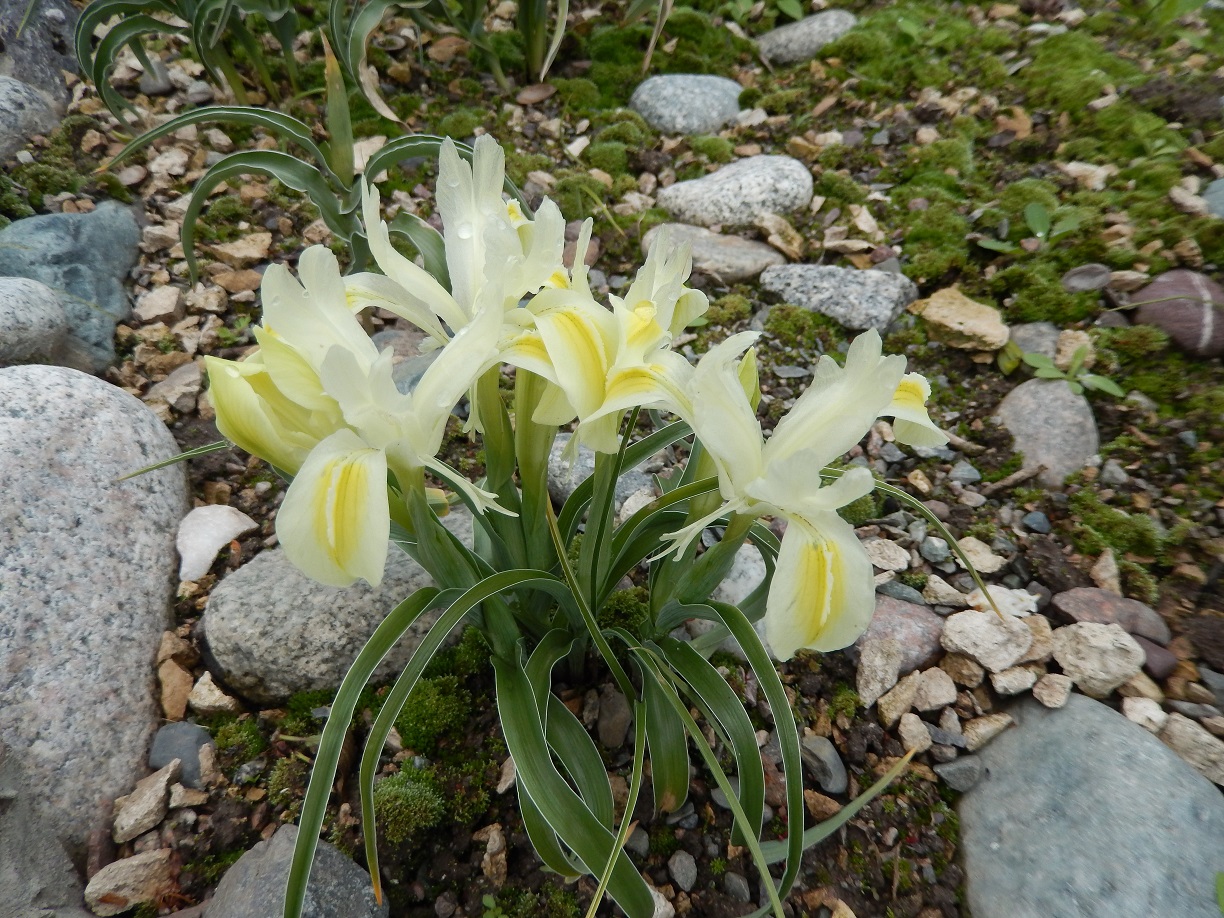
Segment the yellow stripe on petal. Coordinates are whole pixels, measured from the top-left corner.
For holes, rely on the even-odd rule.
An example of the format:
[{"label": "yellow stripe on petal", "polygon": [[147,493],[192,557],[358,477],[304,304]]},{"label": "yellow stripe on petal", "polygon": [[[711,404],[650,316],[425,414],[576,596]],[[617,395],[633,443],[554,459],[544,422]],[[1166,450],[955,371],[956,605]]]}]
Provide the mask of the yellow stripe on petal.
[{"label": "yellow stripe on petal", "polygon": [[381,582],[386,560],[389,531],[386,457],[382,450],[370,449],[354,432],[342,429],[319,444],[304,463],[291,484],[277,516],[277,535],[290,561],[314,579],[331,586],[346,587],[359,578],[376,587]]},{"label": "yellow stripe on petal", "polygon": [[930,384],[921,374],[909,373],[903,376],[895,392],[891,403],[881,414],[894,417],[894,433],[899,441],[912,446],[927,447],[943,446],[947,441],[946,435],[931,420],[926,409],[926,400],[930,394]]},{"label": "yellow stripe on petal", "polygon": [[776,657],[782,660],[790,659],[799,649],[812,649],[824,652],[840,649],[850,645],[867,629],[874,609],[874,592],[870,562],[850,526],[831,512],[809,521],[792,516],[783,540],[768,598],[765,619],[767,638]]}]

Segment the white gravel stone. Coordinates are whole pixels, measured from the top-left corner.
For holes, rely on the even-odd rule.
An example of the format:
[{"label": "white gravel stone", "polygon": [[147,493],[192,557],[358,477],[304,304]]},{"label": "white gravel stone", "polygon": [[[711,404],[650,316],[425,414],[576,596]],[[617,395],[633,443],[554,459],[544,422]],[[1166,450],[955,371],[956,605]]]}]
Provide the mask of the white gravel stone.
[{"label": "white gravel stone", "polygon": [[878,716],[881,724],[886,728],[890,728],[897,724],[903,715],[911,710],[921,681],[921,673],[913,672],[900,680],[893,688],[878,699]]},{"label": "white gravel stone", "polygon": [[1055,709],[1064,707],[1070,695],[1073,682],[1069,677],[1061,674],[1047,674],[1038,679],[1032,690],[1033,696],[1046,707]]},{"label": "white gravel stone", "polygon": [[910,563],[910,556],[908,551],[895,542],[885,539],[866,539],[862,544],[874,567],[880,570],[898,572],[907,570]]},{"label": "white gravel stone", "polygon": [[1216,784],[1224,787],[1224,741],[1214,736],[1193,720],[1178,713],[1171,713],[1160,735],[1160,739],[1206,778]]},{"label": "white gravel stone", "polygon": [[993,687],[998,694],[1006,696],[1016,695],[1028,690],[1034,686],[1037,681],[1037,675],[1032,669],[1022,666],[1015,666],[996,673],[991,673],[990,679]]},{"label": "white gravel stone", "polygon": [[1053,649],[1052,627],[1048,618],[1043,615],[1033,614],[1021,619],[1033,634],[1033,642],[1029,649],[1018,662],[1022,663],[1045,663],[1052,657]]},{"label": "white gravel stone", "polygon": [[898,732],[904,748],[908,751],[924,752],[931,747],[932,741],[930,733],[926,724],[917,714],[907,713],[900,718]]},{"label": "white gravel stone", "polygon": [[963,725],[963,732],[965,737],[967,749],[971,752],[976,752],[1014,723],[1014,719],[1007,713],[995,713],[972,719]]},{"label": "white gravel stone", "polygon": [[1032,632],[1022,622],[1010,617],[1001,618],[993,612],[985,613],[972,610],[952,614],[946,621],[941,643],[945,650],[970,657],[993,674],[1014,666],[1034,642]]},{"label": "white gravel stone", "polygon": [[759,216],[769,213],[786,214],[806,207],[813,194],[812,172],[803,163],[789,156],[773,155],[757,155],[727,164],[715,172],[692,180],[677,182],[658,191],[657,203],[683,222],[706,226],[717,224],[750,224]]},{"label": "white gravel stone", "polygon": [[154,901],[175,889],[174,876],[177,870],[172,863],[174,852],[170,849],[158,849],[116,861],[102,868],[89,882],[85,891],[85,903],[96,916],[111,916],[121,914],[141,903]]},{"label": "white gravel stone", "polygon": [[1159,702],[1147,697],[1136,696],[1123,698],[1121,708],[1124,715],[1133,722],[1143,727],[1152,733],[1159,735],[1164,728],[1170,715],[1164,711]]},{"label": "white gravel stone", "polygon": [[258,523],[246,514],[228,505],[210,505],[194,508],[180,523],[175,545],[180,555],[179,580],[184,581],[195,581],[207,574],[219,551],[239,536],[258,528]]},{"label": "white gravel stone", "polygon": [[761,275],[761,286],[785,302],[830,317],[848,329],[857,330],[875,329],[883,333],[917,295],[917,286],[903,275],[882,270],[861,270],[828,265],[805,265],[794,264],[767,268]]},{"label": "white gravel stone", "polygon": [[114,821],[112,835],[116,843],[122,844],[133,839],[158,825],[165,818],[170,785],[178,779],[181,769],[181,760],[175,759],[159,770],[138,782],[131,794],[116,800],[115,805],[117,810]]},{"label": "white gravel stone", "polygon": [[188,697],[188,704],[194,712],[203,717],[207,717],[223,714],[235,714],[241,712],[242,706],[239,701],[226,693],[215,684],[211,673],[205,672],[193,687]]},{"label": "white gravel stone", "polygon": [[904,652],[900,643],[896,639],[886,638],[869,641],[862,645],[856,679],[856,690],[862,704],[867,707],[873,704],[885,693],[897,683]]},{"label": "white gravel stone", "polygon": [[921,712],[933,711],[954,704],[956,700],[957,690],[954,682],[949,674],[941,668],[935,667],[922,672],[913,704],[914,708]]},{"label": "white gravel stone", "polygon": [[1142,669],[1146,656],[1139,644],[1117,624],[1103,624],[1083,622],[1057,629],[1053,632],[1054,658],[1062,669],[1086,695],[1096,698],[1104,698]]},{"label": "white gravel stone", "polygon": [[970,536],[958,540],[957,543],[977,572],[986,574],[998,572],[1007,564],[1006,559],[993,553],[988,545],[975,537]]},{"label": "white gravel stone", "polygon": [[953,587],[936,574],[928,575],[928,580],[922,592],[923,598],[932,605],[941,605],[956,608],[963,608],[969,605],[968,596]]},{"label": "white gravel stone", "polygon": [[171,285],[165,285],[153,289],[140,297],[133,311],[134,316],[143,323],[163,322],[169,325],[181,319],[184,313],[183,290]]},{"label": "white gravel stone", "polygon": [[[988,589],[990,596],[1003,614],[1015,617],[1026,617],[1037,611],[1039,598],[1026,590],[990,585]],[[986,594],[980,589],[976,589],[967,595],[968,604],[974,609],[993,612],[994,608]]]}]

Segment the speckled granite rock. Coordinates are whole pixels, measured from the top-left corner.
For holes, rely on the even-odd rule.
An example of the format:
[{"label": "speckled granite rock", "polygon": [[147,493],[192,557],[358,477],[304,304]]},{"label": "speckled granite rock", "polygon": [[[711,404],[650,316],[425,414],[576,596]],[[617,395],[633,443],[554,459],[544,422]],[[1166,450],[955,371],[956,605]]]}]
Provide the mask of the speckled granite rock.
[{"label": "speckled granite rock", "polygon": [[732,234],[717,234],[703,228],[684,224],[668,223],[651,228],[643,237],[642,248],[644,255],[648,253],[659,233],[666,228],[675,242],[687,242],[691,245],[694,270],[715,276],[727,284],[760,275],[765,268],[786,263],[785,256],[768,244]]},{"label": "speckled granite rock", "polygon": [[681,74],[651,76],[636,88],[630,100],[630,107],[637,112],[655,129],[667,134],[712,134],[734,119],[739,111],[739,96],[744,88],[735,80],[713,75]]},{"label": "speckled granite rock", "polygon": [[1184,918],[1220,918],[1215,899],[1215,876],[1220,867],[1220,839],[1224,837],[1224,799],[1214,786],[1148,732],[1103,704],[1073,693],[1064,708],[1051,711],[1030,698],[1008,708],[1017,723],[979,752],[986,774],[958,803],[968,903],[974,918],[1146,918],[1157,915]]},{"label": "speckled granite rock", "polygon": [[0,277],[0,367],[31,363],[53,362],[60,351],[68,323],[67,316],[54,291],[39,282],[25,278]]},{"label": "speckled granite rock", "polygon": [[1025,467],[1046,466],[1037,479],[1045,487],[1061,487],[1066,477],[1083,468],[1099,448],[1099,435],[1091,407],[1085,398],[1072,392],[1065,381],[1033,378],[1022,383],[1006,395],[996,410],[996,415],[1014,438],[1016,449],[1023,454]]},{"label": "speckled granite rock", "polygon": [[765,269],[761,276],[761,286],[781,298],[784,302],[828,316],[849,329],[862,330],[873,328],[883,332],[918,295],[917,286],[903,275],[885,271],[856,269],[819,265],[784,265]]},{"label": "speckled granite rock", "polygon": [[[393,607],[418,589],[433,583],[423,569],[397,547],[390,545],[386,572],[380,586],[374,589],[361,582],[343,590],[317,583],[289,562],[281,549],[266,550],[219,583],[212,591],[200,626],[206,642],[209,667],[224,687],[260,704],[278,704],[297,692],[336,688],[371,634]],[[438,612],[426,612],[398,643],[375,673],[385,679],[399,674]],[[455,510],[444,519],[451,531],[471,545],[471,517],[463,510]]]},{"label": "speckled granite rock", "polygon": [[[65,364],[91,372],[102,372],[114,359],[114,334],[116,324],[130,315],[130,302],[123,284],[129,270],[136,263],[140,233],[131,209],[115,202],[102,202],[94,212],[86,214],[48,214],[18,220],[0,231],[0,275],[35,279],[55,291],[68,315],[70,328],[65,340]],[[5,135],[3,117],[0,113],[0,139]]]},{"label": "speckled granite rock", "polygon": [[78,73],[78,68],[73,49],[74,30],[79,16],[77,8],[68,0],[38,0],[32,11],[28,0],[0,0],[0,75],[14,78],[39,90],[61,114],[71,97],[63,73]]},{"label": "speckled granite rock", "polygon": [[0,75],[0,159],[6,159],[23,147],[27,138],[37,133],[48,132],[54,128],[58,120],[51,106],[44,96],[31,86],[11,77]]},{"label": "speckled granite rock", "polygon": [[786,64],[810,59],[816,55],[821,48],[844,35],[858,22],[856,16],[848,11],[836,9],[821,12],[798,21],[780,26],[758,37],[757,42],[761,56],[773,63]]},{"label": "speckled granite rock", "polygon": [[792,157],[775,155],[757,155],[725,165],[717,171],[693,180],[678,182],[659,191],[657,198],[658,204],[683,222],[706,226],[717,224],[749,224],[762,214],[791,212],[806,206],[813,195],[813,179],[808,167]]},{"label": "speckled granite rock", "polygon": [[[297,826],[282,825],[269,840],[261,842],[243,855],[223,877],[207,910],[207,918],[264,918],[282,913],[284,892],[295,843]],[[321,841],[315,856],[302,914],[306,918],[379,918],[388,914],[388,905],[377,906],[368,874],[333,846]]]},{"label": "speckled granite rock", "polygon": [[37,809],[75,850],[95,826],[108,825],[111,798],[128,792],[143,772],[145,752],[159,715],[153,687],[153,660],[169,618],[169,606],[176,578],[175,531],[188,506],[184,468],[180,464],[121,483],[118,477],[179,452],[171,434],[148,408],[116,387],[73,370],[42,365],[0,370],[0,466],[5,495],[0,514],[0,741],[11,745],[27,770],[29,791]]}]

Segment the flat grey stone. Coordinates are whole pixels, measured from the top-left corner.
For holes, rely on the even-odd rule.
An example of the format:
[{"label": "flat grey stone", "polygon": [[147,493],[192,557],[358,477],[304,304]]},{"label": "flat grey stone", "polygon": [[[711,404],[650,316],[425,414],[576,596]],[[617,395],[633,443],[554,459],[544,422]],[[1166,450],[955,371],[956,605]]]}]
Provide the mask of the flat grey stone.
[{"label": "flat grey stone", "polygon": [[[36,279],[55,291],[68,315],[70,329],[65,341],[66,348],[80,356],[71,363],[76,368],[99,373],[114,361],[114,335],[116,323],[127,319],[132,309],[123,282],[138,256],[139,229],[131,209],[109,200],[89,214],[54,214],[31,217],[16,221],[0,232],[0,275]],[[0,138],[6,135],[0,114]]]},{"label": "flat grey stone", "polygon": [[160,713],[153,690],[153,659],[170,618],[169,608],[176,582],[175,531],[188,506],[184,466],[178,464],[120,483],[119,477],[180,452],[168,430],[146,406],[117,387],[74,370],[59,367],[29,366],[0,370],[0,459],[5,491],[0,518],[0,739],[12,746],[28,772],[28,788],[37,808],[76,854],[92,829],[109,824],[109,800],[128,792],[143,772],[145,754]]},{"label": "flat grey stone", "polygon": [[78,68],[73,49],[74,30],[79,16],[77,8],[68,0],[38,0],[28,18],[29,0],[0,0],[0,75],[18,79],[42,92],[61,114],[71,97],[62,72],[78,73]]},{"label": "flat grey stone", "polygon": [[1025,467],[1044,465],[1046,469],[1037,478],[1040,484],[1053,488],[1061,487],[1066,477],[1083,468],[1099,448],[1099,435],[1091,407],[1085,398],[1072,392],[1065,381],[1033,378],[1022,383],[1005,396],[995,413],[1014,438],[1015,448],[1023,454]]},{"label": "flat grey stone", "polygon": [[681,74],[651,76],[639,85],[631,96],[629,105],[655,129],[668,134],[713,134],[734,119],[739,111],[739,97],[744,88],[735,80],[713,75]]},{"label": "flat grey stone", "polygon": [[70,859],[58,840],[53,829],[36,811],[31,800],[24,773],[13,752],[0,743],[0,899],[6,914],[19,918],[62,918],[89,914],[81,908],[83,889]]},{"label": "flat grey stone", "polygon": [[1018,723],[979,752],[987,774],[958,804],[969,910],[975,918],[1147,918],[1156,914],[1186,918],[1219,918],[1214,879],[1220,868],[1220,841],[1224,836],[1224,800],[1217,789],[1151,734],[1106,706],[1073,693],[1063,709],[1051,710],[1028,698],[1008,709]]},{"label": "flat grey stone", "polygon": [[0,367],[31,363],[53,363],[62,348],[62,342],[68,326],[67,316],[54,291],[37,281],[25,278],[0,277]]},{"label": "flat grey stone", "polygon": [[[241,857],[225,874],[207,908],[207,918],[265,918],[283,913],[284,893],[298,828],[289,823],[280,827],[270,839],[259,843]],[[306,893],[302,918],[386,918],[388,905],[377,906],[369,874],[329,843],[320,840],[315,856]]]},{"label": "flat grey stone", "polygon": [[925,668],[936,663],[942,654],[940,640],[945,621],[927,606],[906,601],[877,592],[875,612],[868,628],[852,646],[851,655],[859,653],[869,642],[891,639],[897,641],[901,648],[899,675],[905,675],[915,670]]},{"label": "flat grey stone", "polygon": [[738,160],[700,178],[675,183],[660,190],[657,196],[658,205],[671,213],[682,222],[706,226],[717,224],[749,224],[761,215],[769,213],[783,214],[801,209],[810,202],[813,192],[813,180],[809,168],[798,160],[788,156],[762,154]]},{"label": "flat grey stone", "polygon": [[717,234],[704,228],[685,224],[669,223],[653,227],[643,236],[642,251],[646,256],[658,234],[666,228],[675,243],[687,242],[692,246],[693,270],[712,275],[727,284],[757,276],[768,266],[787,264],[785,256],[768,244],[732,234]]},{"label": "flat grey stone", "polygon": [[761,275],[761,286],[788,303],[832,318],[848,329],[857,330],[875,329],[882,332],[917,298],[918,290],[912,281],[902,275],[876,270],[862,270],[832,266],[795,264],[767,268]]},{"label": "flat grey stone", "polygon": [[1016,344],[1023,352],[1040,354],[1053,359],[1055,355],[1060,331],[1058,327],[1050,322],[1033,322],[1010,326],[1010,342]]},{"label": "flat grey stone", "polygon": [[[433,582],[424,569],[395,546],[390,544],[385,577],[376,589],[360,582],[344,589],[318,583],[292,564],[280,549],[265,550],[218,584],[212,591],[201,624],[212,670],[224,687],[260,704],[279,704],[298,692],[336,688],[374,630],[400,601]],[[439,613],[435,610],[423,614],[393,648],[375,672],[375,679],[398,675]],[[471,545],[470,517],[460,509],[443,518],[445,524]]]},{"label": "flat grey stone", "polygon": [[1110,283],[1112,272],[1109,266],[1097,263],[1089,263],[1072,269],[1066,272],[1061,279],[1061,283],[1065,291],[1072,293],[1092,292],[1105,288]]},{"label": "flat grey stone", "polygon": [[1224,218],[1224,179],[1217,179],[1206,186],[1202,196],[1207,204],[1208,212],[1215,217]]},{"label": "flat grey stone", "polygon": [[693,855],[683,850],[679,850],[672,855],[668,862],[669,873],[678,886],[686,892],[691,891],[697,880],[697,867]]},{"label": "flat grey stone", "polygon": [[177,758],[180,762],[179,782],[193,789],[203,789],[201,772],[200,749],[211,741],[210,735],[205,728],[187,721],[179,721],[165,724],[159,728],[154,736],[148,759],[148,766],[155,770],[161,769]]},{"label": "flat grey stone", "polygon": [[848,773],[834,744],[828,738],[814,735],[802,737],[801,746],[801,754],[804,768],[825,792],[835,794],[843,794],[848,786]]},{"label": "flat grey stone", "polygon": [[12,77],[0,75],[0,159],[7,159],[23,147],[27,139],[34,134],[49,133],[58,123],[58,119],[50,103],[38,90]]},{"label": "flat grey stone", "polygon": [[759,36],[757,40],[759,53],[770,62],[780,64],[794,63],[811,59],[826,45],[836,40],[852,29],[857,22],[857,17],[848,11],[836,9],[822,12],[776,28]]},{"label": "flat grey stone", "polygon": [[[933,769],[940,778],[953,790],[964,793],[973,788],[981,778],[984,770],[981,758],[973,755],[965,755],[949,762],[934,765]],[[963,738],[959,745],[964,746]]]}]

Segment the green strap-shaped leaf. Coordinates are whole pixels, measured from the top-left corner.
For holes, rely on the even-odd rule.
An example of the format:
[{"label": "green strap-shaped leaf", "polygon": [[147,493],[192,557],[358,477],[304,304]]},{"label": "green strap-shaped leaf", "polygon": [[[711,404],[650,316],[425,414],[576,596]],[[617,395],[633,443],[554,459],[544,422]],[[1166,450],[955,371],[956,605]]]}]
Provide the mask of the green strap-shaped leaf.
[{"label": "green strap-shaped leaf", "polygon": [[[716,669],[687,643],[664,637],[658,644],[661,652],[675,671],[687,684],[707,721],[720,726],[731,747],[739,780],[738,798],[748,818],[748,826],[754,829],[754,837],[758,837],[763,821],[764,795],[764,773],[762,760],[757,744],[755,731],[741,701]],[[737,823],[733,829],[733,842],[743,845],[742,827]]]},{"label": "green strap-shaped leaf", "polygon": [[585,874],[585,867],[561,842],[556,832],[543,815],[535,803],[526,787],[520,784],[517,788],[517,793],[520,811],[527,834],[537,854],[546,866],[565,878],[578,878]]},{"label": "green strap-shaped leaf", "polygon": [[[92,79],[93,69],[96,63],[95,52],[92,47],[93,37],[97,27],[112,18],[157,11],[168,14],[175,12],[168,3],[157,0],[93,0],[81,10],[74,32],[74,49],[76,58],[84,74]],[[168,32],[181,33],[182,29],[168,26],[164,26]]]},{"label": "green strap-shaped leaf", "polygon": [[109,82],[109,75],[115,66],[122,47],[131,43],[138,43],[141,35],[175,33],[182,31],[143,13],[125,17],[115,24],[99,43],[93,59],[93,66],[86,75],[91,79],[104,103],[121,124],[125,123],[123,116],[124,111],[136,112],[134,106],[114,89]]},{"label": "green strap-shaped leaf", "polygon": [[[764,693],[773,715],[779,742],[786,787],[788,857],[781,884],[781,894],[784,898],[789,892],[801,866],[804,803],[802,792],[802,768],[797,727],[790,706],[789,700],[771,660],[753,626],[736,606],[710,601],[710,606],[718,613],[723,622],[738,642],[757,677],[759,686]],[[766,910],[762,910],[757,914],[765,914]]]},{"label": "green strap-shaped leaf", "polygon": [[241,124],[262,128],[301,147],[317,165],[319,171],[337,193],[344,189],[329,168],[321,148],[315,143],[309,126],[290,116],[279,112],[242,106],[209,106],[181,114],[135,138],[107,163],[107,168],[111,168],[141,149],[186,126],[209,122]]},{"label": "green strap-shaped leaf", "polygon": [[370,35],[378,27],[387,11],[392,8],[409,9],[420,9],[428,0],[370,0],[353,13],[344,36],[337,36],[336,52],[353,83],[361,88],[367,99],[380,115],[394,121],[400,120],[382,98],[378,91],[377,80],[366,79],[367,63],[367,48]]},{"label": "green strap-shaped leaf", "polygon": [[540,813],[589,870],[615,859],[608,888],[609,894],[630,918],[650,918],[654,913],[653,900],[646,885],[623,850],[617,850],[615,834],[598,820],[585,803],[557,770],[552,760],[532,687],[521,664],[496,656],[493,660],[499,712],[507,744],[516,764],[519,786],[526,788]]},{"label": "green strap-shaped leaf", "polygon": [[[441,592],[434,588],[425,588],[399,604],[376,629],[343,679],[320,737],[319,747],[303,803],[296,842],[285,894],[284,918],[300,918],[312,864],[346,733],[356,708],[360,693],[376,668],[393,646],[423,612],[432,607],[456,599],[458,591]],[[442,632],[436,643],[429,641],[431,635],[442,626],[440,618],[413,655],[408,667],[419,661],[422,669],[447,632]],[[372,869],[372,877],[377,885],[378,870]]]},{"label": "green strap-shaped leaf", "polygon": [[451,285],[443,235],[417,215],[401,210],[388,225],[389,231],[404,236],[418,251],[422,257],[425,269],[445,288],[449,290]]},{"label": "green strap-shaped leaf", "polygon": [[360,227],[352,217],[346,218],[339,213],[335,192],[318,169],[286,153],[270,150],[238,151],[225,157],[208,170],[196,183],[183,219],[181,241],[193,284],[198,272],[198,265],[193,252],[195,224],[211,190],[230,177],[247,173],[262,174],[275,179],[292,189],[306,194],[319,211],[329,229],[341,239],[348,239],[349,235]]},{"label": "green strap-shaped leaf", "polygon": [[[802,848],[807,850],[830,836],[844,825],[868,803],[881,793],[887,786],[901,774],[914,755],[912,750],[900,759],[874,784],[833,816],[817,825],[804,831],[802,837]],[[787,842],[767,842],[762,844],[762,852],[767,862],[776,863],[786,859],[791,848]]]},{"label": "green strap-shaped leaf", "polygon": [[[692,431],[686,422],[678,421],[633,443],[626,449],[622,466],[623,470],[633,468],[655,453],[691,435]],[[566,545],[572,540],[594,492],[594,478],[588,478],[581,482],[566,501],[558,520],[558,525]]]},{"label": "green strap-shaped leaf", "polygon": [[689,766],[688,743],[683,723],[663,696],[664,688],[658,684],[652,673],[646,672],[642,680],[646,739],[649,749],[655,814],[676,812],[688,798],[689,786]]},{"label": "green strap-shaped leaf", "polygon": [[141,468],[125,475],[116,480],[123,481],[184,461],[214,452],[226,449],[231,445],[228,440],[222,440],[187,450],[172,457]]}]

